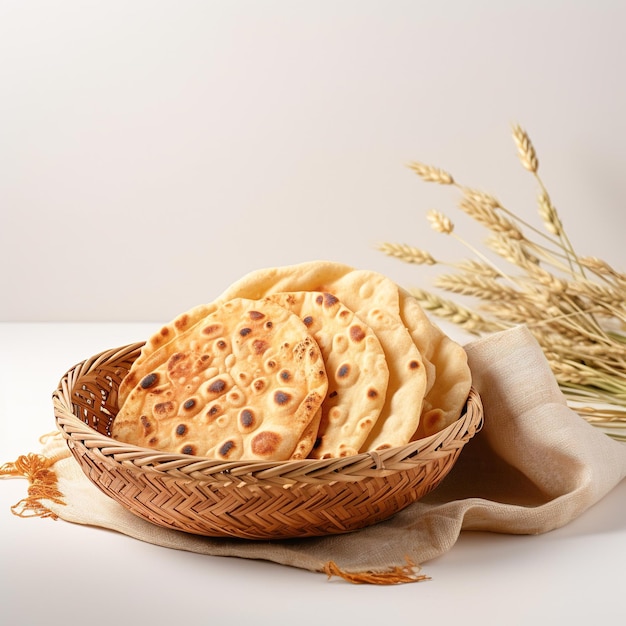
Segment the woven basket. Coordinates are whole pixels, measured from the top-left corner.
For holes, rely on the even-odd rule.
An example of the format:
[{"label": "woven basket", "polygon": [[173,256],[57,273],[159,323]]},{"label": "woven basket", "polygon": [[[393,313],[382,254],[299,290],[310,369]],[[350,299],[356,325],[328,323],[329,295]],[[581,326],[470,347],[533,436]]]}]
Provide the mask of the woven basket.
[{"label": "woven basket", "polygon": [[72,453],[86,475],[99,489],[138,516],[160,526],[200,535],[257,539],[272,539],[326,535],[352,531],[386,519],[434,489],[451,469],[465,443],[481,428],[483,415],[479,395],[471,390],[464,413],[456,422],[437,434],[401,447],[342,458],[278,462],[247,461],[227,462],[179,454],[164,453],[119,442],[110,437],[110,427],[117,410],[117,395],[119,384],[140,352],[142,342],[100,353],[74,366],[61,380],[52,397],[56,421]]}]

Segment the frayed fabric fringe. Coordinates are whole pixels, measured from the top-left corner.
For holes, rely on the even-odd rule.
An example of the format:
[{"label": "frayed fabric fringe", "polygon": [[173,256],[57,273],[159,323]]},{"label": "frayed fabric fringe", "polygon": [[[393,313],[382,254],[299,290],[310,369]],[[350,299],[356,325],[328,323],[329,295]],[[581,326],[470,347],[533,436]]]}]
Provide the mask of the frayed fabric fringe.
[{"label": "frayed fabric fringe", "polygon": [[419,574],[420,567],[416,565],[407,557],[407,564],[403,566],[397,566],[389,570],[380,572],[367,571],[365,572],[347,572],[338,567],[334,561],[328,561],[325,565],[323,570],[327,575],[330,580],[334,575],[354,584],[365,584],[392,585],[430,580],[429,576]]},{"label": "frayed fabric fringe", "polygon": [[[50,510],[42,501],[48,500],[60,505],[64,505],[63,495],[57,487],[58,479],[52,466],[62,458],[69,456],[69,452],[66,454],[49,457],[39,454],[31,453],[19,456],[16,461],[0,465],[0,478],[18,477],[27,479],[29,483],[27,496],[11,507],[12,514],[21,517],[36,517],[57,519],[57,515]],[[52,435],[46,435],[40,440],[43,442]]]}]

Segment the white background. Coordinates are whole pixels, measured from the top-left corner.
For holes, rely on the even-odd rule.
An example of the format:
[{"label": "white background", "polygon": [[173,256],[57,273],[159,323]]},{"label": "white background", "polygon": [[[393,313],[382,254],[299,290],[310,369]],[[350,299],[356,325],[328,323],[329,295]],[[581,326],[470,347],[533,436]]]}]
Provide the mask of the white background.
[{"label": "white background", "polygon": [[626,163],[626,47],[623,43],[626,4],[617,1],[491,0],[425,2],[418,0],[167,1],[0,0],[0,321],[166,321],[198,303],[213,299],[229,284],[252,269],[323,258],[384,272],[405,286],[429,286],[427,271],[386,257],[375,248],[382,241],[409,243],[449,257],[467,255],[428,227],[424,215],[430,207],[446,211],[463,234],[483,231],[463,222],[449,189],[421,182],[405,165],[413,159],[446,168],[462,182],[493,193],[508,207],[534,220],[536,184],[518,163],[509,125],[519,123],[527,129],[539,154],[541,174],[580,254],[600,256],[623,270],[622,240],[625,229]]}]

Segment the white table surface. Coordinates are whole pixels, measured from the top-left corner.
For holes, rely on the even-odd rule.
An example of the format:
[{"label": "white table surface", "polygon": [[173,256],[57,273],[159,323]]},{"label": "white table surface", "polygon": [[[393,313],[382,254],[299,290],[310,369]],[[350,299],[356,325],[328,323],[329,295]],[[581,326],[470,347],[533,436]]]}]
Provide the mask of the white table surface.
[{"label": "white table surface", "polygon": [[[585,623],[626,624],[626,480],[596,505],[566,527],[540,536],[512,536],[464,531],[454,547],[441,558],[422,564],[431,581],[388,587],[352,584],[320,574],[260,561],[205,556],[161,548],[110,531],[41,518],[21,519],[11,514],[10,507],[26,495],[26,480],[0,480],[0,623],[4,625],[85,624],[211,624],[224,620],[231,624],[477,624],[487,625]],[[0,463],[12,461],[22,454],[39,450],[38,437],[55,428],[50,394],[65,371],[79,361],[105,349],[143,340],[157,328],[157,324],[5,324],[0,325]]]}]

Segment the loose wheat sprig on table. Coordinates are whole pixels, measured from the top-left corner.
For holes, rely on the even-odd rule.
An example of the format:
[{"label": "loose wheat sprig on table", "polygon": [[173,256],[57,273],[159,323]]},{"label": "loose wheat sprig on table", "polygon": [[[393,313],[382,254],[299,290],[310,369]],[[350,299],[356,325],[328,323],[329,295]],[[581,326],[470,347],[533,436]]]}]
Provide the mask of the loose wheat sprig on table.
[{"label": "loose wheat sprig on table", "polygon": [[378,248],[384,253],[406,263],[435,266],[447,266],[448,270],[434,279],[434,288],[463,297],[470,297],[476,304],[467,307],[426,289],[408,288],[427,311],[479,336],[524,323],[537,339],[568,402],[579,414],[614,438],[626,440],[626,398],[626,275],[597,257],[579,256],[571,244],[557,210],[540,176],[537,153],[526,131],[514,124],[512,134],[520,163],[533,177],[538,189],[537,209],[543,228],[537,228],[506,208],[491,194],[460,184],[445,170],[414,161],[408,167],[424,181],[455,187],[461,193],[457,206],[461,211],[486,228],[489,233],[482,250],[457,234],[452,220],[439,211],[429,210],[426,218],[435,231],[453,237],[473,255],[469,258],[454,262],[442,262],[430,252],[408,244],[382,243]]}]

